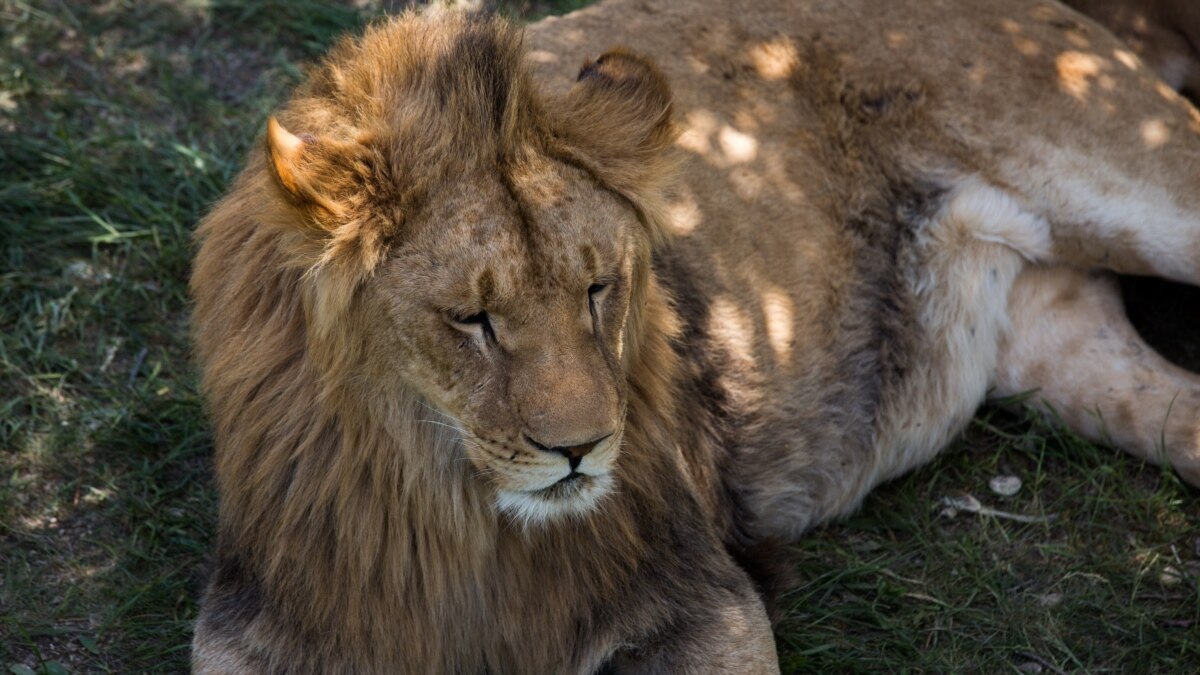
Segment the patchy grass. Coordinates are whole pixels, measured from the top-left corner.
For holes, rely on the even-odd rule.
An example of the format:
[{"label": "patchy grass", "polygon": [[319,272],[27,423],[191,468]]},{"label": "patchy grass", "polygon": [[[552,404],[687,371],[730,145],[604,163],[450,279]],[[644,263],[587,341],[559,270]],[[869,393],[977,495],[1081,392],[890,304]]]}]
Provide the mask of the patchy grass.
[{"label": "patchy grass", "polygon": [[[1196,581],[1200,566],[1200,515],[1194,491],[1160,468],[1145,465],[1116,450],[1098,447],[1056,429],[1035,416],[1017,417],[990,409],[981,414],[954,450],[919,472],[878,490],[850,521],[815,532],[800,544],[802,585],[785,599],[786,616],[778,628],[784,670],[824,672],[1053,672],[1188,673],[1200,662],[1200,642],[1194,640],[1200,605]],[[1001,518],[946,512],[942,499],[969,493],[994,510],[1047,519],[1029,524]],[[1005,498],[991,492],[988,481],[996,475],[1018,475],[1025,484],[1015,496]]]},{"label": "patchy grass", "polygon": [[95,2],[17,3],[0,4],[6,50],[0,58],[0,227],[4,228],[0,284],[0,470],[7,479],[0,487],[0,667],[13,672],[179,671],[185,669],[190,629],[216,512],[208,465],[211,446],[188,357],[186,290],[193,224],[231,179],[271,105],[300,78],[297,64],[368,18],[369,11],[318,2],[281,3]]},{"label": "patchy grass", "polygon": [[[232,178],[270,109],[300,77],[302,63],[382,11],[376,4],[270,0],[255,2],[168,0],[84,2],[3,0],[0,11],[0,328],[0,502],[0,668],[12,673],[183,671],[216,510],[208,461],[211,446],[188,357],[186,288],[192,226]],[[785,670],[1065,671],[1191,672],[1199,662],[1197,572],[1200,556],[1200,510],[1192,492],[1168,474],[1055,431],[1037,419],[991,411],[982,415],[956,449],[925,470],[883,488],[852,521],[815,532],[800,545],[802,585],[788,595],[778,638]],[[1035,525],[967,514],[942,515],[940,498],[967,491],[997,510],[1058,517]],[[503,2],[508,12],[529,17],[576,8],[582,0]],[[999,472],[1021,476],[1026,486],[1011,499],[990,495],[986,482]],[[1196,345],[1167,330],[1185,352]]]}]

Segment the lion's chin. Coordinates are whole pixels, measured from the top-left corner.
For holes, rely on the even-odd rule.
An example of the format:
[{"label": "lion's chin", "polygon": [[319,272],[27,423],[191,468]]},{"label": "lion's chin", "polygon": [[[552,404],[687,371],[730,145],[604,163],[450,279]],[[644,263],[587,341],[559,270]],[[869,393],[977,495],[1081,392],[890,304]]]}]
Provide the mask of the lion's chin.
[{"label": "lion's chin", "polygon": [[578,518],[585,517],[596,509],[605,496],[612,491],[615,482],[610,472],[598,475],[577,474],[573,479],[558,482],[546,488],[531,491],[499,490],[496,496],[496,506],[500,512],[511,517],[525,527],[535,526],[566,518]]}]

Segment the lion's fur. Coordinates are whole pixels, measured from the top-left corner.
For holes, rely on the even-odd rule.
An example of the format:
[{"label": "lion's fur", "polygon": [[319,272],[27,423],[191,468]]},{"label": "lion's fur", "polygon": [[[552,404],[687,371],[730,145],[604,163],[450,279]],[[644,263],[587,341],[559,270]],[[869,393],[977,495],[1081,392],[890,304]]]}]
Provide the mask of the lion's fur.
[{"label": "lion's fur", "polygon": [[[652,8],[618,0],[521,32],[501,20],[407,13],[335,48],[271,122],[267,137],[227,195],[202,222],[192,283],[197,354],[214,429],[220,509],[216,567],[197,626],[194,665],[200,672],[592,672],[604,666],[677,672],[773,669],[774,653],[762,598],[781,583],[777,545],[854,508],[871,487],[929,459],[963,426],[992,386],[1034,389],[1045,374],[1020,354],[1062,346],[1024,345],[1009,327],[1050,320],[1008,299],[1033,264],[1112,268],[1200,281],[1200,196],[1194,193],[1200,162],[1186,152],[1146,156],[1134,124],[1151,115],[1187,150],[1200,149],[1200,117],[1141,72],[1107,71],[1112,88],[1047,81],[1041,56],[999,77],[996,64],[1009,64],[1010,38],[976,40],[970,28],[1023,15],[1022,36],[1065,50],[1063,21],[1097,45],[1116,44],[1060,7],[1027,0],[965,8],[916,1],[882,9],[838,1],[682,3]],[[615,435],[584,459],[617,485],[580,511],[523,526],[496,498],[565,463],[520,441],[530,428],[575,444],[612,427]],[[495,313],[496,340],[450,320],[482,309],[434,293],[480,260],[472,296],[510,300]],[[1134,416],[1149,420],[1180,389],[1200,402],[1200,383],[1183,375],[1155,384]],[[1171,462],[1200,461],[1200,436],[1186,423],[1167,440]],[[1051,404],[1090,411],[1090,389],[1066,386]],[[577,71],[562,64],[624,42],[654,58],[614,49]],[[565,301],[585,290],[591,318],[574,316]],[[603,304],[592,305],[587,273],[611,288]],[[1078,312],[1073,328],[1122,318]],[[943,25],[954,40],[923,37],[919,31]],[[1132,451],[1150,455],[1134,433],[1121,439]],[[1132,401],[1119,383],[1104,404]],[[610,257],[618,276],[596,276]],[[1105,115],[1105,102],[1133,117]]]},{"label": "lion's fur", "polygon": [[1200,4],[1190,0],[1063,0],[1065,4],[1093,18],[1126,42],[1142,60],[1157,71],[1160,77],[1169,85],[1195,100],[1200,96]]}]

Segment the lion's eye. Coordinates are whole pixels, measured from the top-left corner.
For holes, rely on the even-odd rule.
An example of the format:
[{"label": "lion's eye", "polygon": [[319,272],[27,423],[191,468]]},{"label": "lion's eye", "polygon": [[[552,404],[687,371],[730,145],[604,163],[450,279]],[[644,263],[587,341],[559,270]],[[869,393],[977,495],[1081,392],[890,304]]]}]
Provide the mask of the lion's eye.
[{"label": "lion's eye", "polygon": [[599,311],[599,306],[606,296],[611,286],[606,283],[594,283],[588,289],[588,305],[594,321],[598,321]]},{"label": "lion's eye", "polygon": [[490,338],[494,336],[492,325],[486,312],[479,312],[468,316],[447,315],[448,321],[454,328],[464,332]]}]

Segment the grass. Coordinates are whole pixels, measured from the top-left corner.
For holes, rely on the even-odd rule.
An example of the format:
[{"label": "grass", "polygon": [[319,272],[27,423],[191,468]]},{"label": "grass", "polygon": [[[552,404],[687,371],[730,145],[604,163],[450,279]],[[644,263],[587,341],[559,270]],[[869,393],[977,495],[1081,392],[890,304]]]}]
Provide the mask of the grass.
[{"label": "grass", "polygon": [[[13,673],[174,672],[186,669],[190,632],[216,514],[208,461],[211,445],[188,356],[186,287],[193,224],[226,187],[269,111],[301,77],[301,64],[381,11],[380,6],[300,1],[106,0],[0,1],[0,413],[0,669]],[[785,671],[1192,672],[1199,662],[1197,572],[1200,568],[1200,506],[1174,476],[1064,434],[1034,417],[988,410],[942,460],[877,492],[853,520],[816,531],[799,545],[801,584],[786,597],[778,637]],[[940,499],[964,491],[1001,511],[1057,517],[1034,524],[942,511]],[[580,0],[512,3],[509,11],[527,17],[576,8]],[[990,494],[986,482],[1000,473],[1019,475],[1026,485],[1011,499]]]},{"label": "grass", "polygon": [[[786,598],[787,614],[778,629],[785,671],[1054,672],[1187,673],[1200,664],[1200,644],[1194,638],[1200,607],[1196,584],[1200,539],[1195,494],[1172,475],[1064,433],[1034,416],[1016,417],[991,409],[981,414],[955,448],[928,467],[877,491],[850,521],[813,533],[800,544],[802,584]],[[996,510],[1050,518],[1031,524],[961,513],[954,517],[941,506],[944,497],[970,493]],[[987,482],[995,475],[1019,475],[1025,486],[1010,499],[991,493]]]}]

